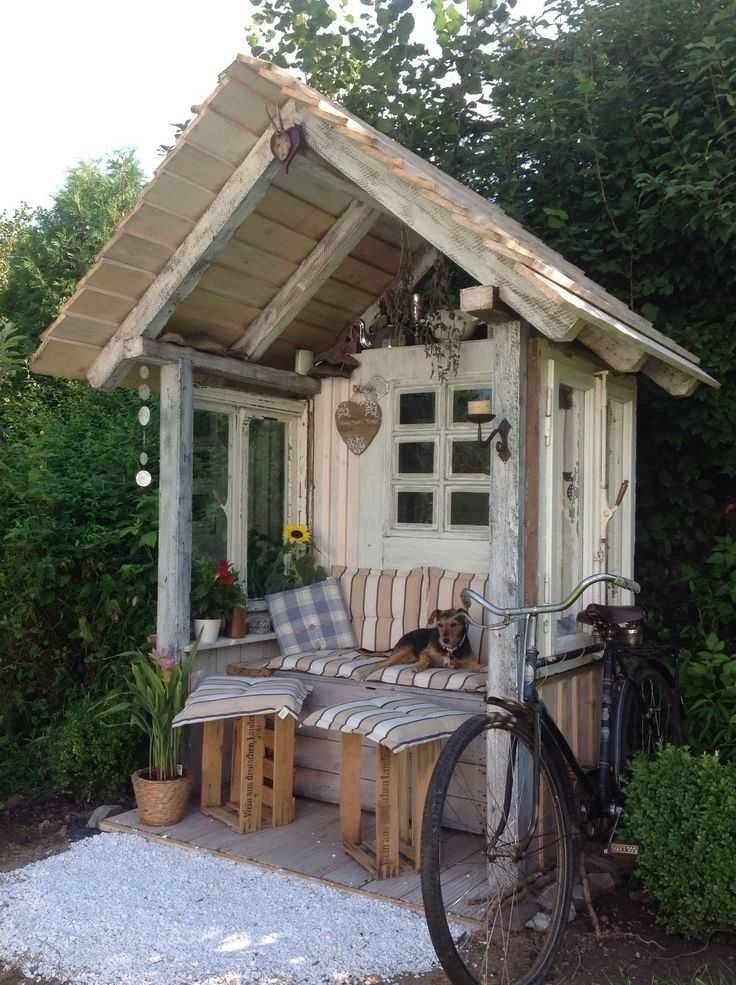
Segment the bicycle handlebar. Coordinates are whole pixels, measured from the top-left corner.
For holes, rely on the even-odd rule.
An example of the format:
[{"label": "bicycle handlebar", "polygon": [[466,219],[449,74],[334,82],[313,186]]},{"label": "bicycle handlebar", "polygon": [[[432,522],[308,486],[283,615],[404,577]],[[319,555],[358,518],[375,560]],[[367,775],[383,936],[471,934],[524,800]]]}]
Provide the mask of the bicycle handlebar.
[{"label": "bicycle handlebar", "polygon": [[588,576],[582,580],[565,600],[559,603],[550,603],[534,606],[506,609],[498,607],[475,591],[467,588],[460,593],[466,606],[472,601],[476,602],[482,608],[494,614],[503,618],[506,624],[514,618],[529,615],[536,615],[557,612],[570,608],[579,597],[591,586],[596,583],[607,582],[636,594],[641,591],[641,586],[635,581],[622,576],[608,573],[601,573]]}]

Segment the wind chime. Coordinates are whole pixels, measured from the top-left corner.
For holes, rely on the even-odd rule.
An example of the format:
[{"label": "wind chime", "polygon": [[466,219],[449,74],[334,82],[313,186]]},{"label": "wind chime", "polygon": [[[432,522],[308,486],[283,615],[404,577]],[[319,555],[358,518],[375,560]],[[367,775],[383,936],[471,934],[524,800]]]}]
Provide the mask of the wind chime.
[{"label": "wind chime", "polygon": [[151,417],[151,411],[148,402],[151,396],[151,390],[148,381],[150,371],[148,366],[142,365],[139,369],[140,382],[138,388],[138,395],[142,403],[138,411],[137,418],[142,430],[142,448],[138,460],[140,467],[136,474],[135,479],[137,485],[142,488],[150,486],[153,477],[147,467],[149,459],[147,451],[147,430]]}]

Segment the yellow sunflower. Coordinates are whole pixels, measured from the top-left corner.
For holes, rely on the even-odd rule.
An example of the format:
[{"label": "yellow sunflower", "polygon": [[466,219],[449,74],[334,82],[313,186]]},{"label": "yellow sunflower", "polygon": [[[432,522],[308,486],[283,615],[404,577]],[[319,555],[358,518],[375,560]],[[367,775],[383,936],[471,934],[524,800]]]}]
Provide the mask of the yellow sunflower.
[{"label": "yellow sunflower", "polygon": [[285,541],[290,544],[307,543],[311,541],[311,533],[309,529],[306,525],[298,524],[288,524],[284,527],[283,536]]}]

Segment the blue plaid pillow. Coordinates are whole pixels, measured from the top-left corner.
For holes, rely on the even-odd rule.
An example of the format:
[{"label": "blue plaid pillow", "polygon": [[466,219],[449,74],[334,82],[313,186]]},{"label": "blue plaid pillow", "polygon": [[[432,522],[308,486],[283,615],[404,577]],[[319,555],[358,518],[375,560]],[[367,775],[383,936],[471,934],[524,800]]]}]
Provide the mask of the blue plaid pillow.
[{"label": "blue plaid pillow", "polygon": [[357,644],[349,614],[337,578],[329,578],[322,582],[266,596],[269,610],[282,655],[288,656],[309,652],[355,648]]}]

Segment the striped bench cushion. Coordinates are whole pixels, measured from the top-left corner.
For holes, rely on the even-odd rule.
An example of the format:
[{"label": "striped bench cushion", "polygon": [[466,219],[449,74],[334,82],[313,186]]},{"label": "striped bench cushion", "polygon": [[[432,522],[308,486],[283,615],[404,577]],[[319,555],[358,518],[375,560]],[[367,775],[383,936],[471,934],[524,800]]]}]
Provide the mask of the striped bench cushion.
[{"label": "striped bench cushion", "polygon": [[272,658],[266,666],[272,670],[295,671],[326,677],[351,678],[359,677],[361,670],[381,661],[382,657],[359,652],[355,649],[338,649],[327,651],[319,651],[286,656],[282,655]]},{"label": "striped bench cushion", "polygon": [[416,671],[412,665],[395,665],[367,675],[366,680],[428,689],[471,692],[481,692],[485,690],[487,683],[487,674],[456,669],[432,668],[422,671]]},{"label": "striped bench cushion", "polygon": [[419,628],[426,569],[421,567],[409,570],[388,569],[352,568],[333,566],[331,572],[338,580],[350,612],[358,646],[369,651],[384,651],[390,649],[406,632]]},{"label": "striped bench cushion", "polygon": [[298,680],[270,678],[251,679],[220,676],[209,676],[188,697],[184,708],[172,721],[174,727],[222,719],[254,715],[273,714],[281,718],[291,717],[298,718],[303,704],[311,690],[309,686]]},{"label": "striped bench cushion", "polygon": [[[434,610],[463,607],[461,593],[464,588],[470,588],[487,598],[489,575],[470,572],[457,572],[430,566],[426,571],[421,611],[421,626],[428,625],[429,616]],[[490,632],[471,625],[468,628],[468,638],[474,653],[480,663],[487,663]],[[478,622],[483,622],[484,611],[474,603],[469,610],[472,618]]]},{"label": "striped bench cushion", "polygon": [[448,737],[471,716],[466,713],[449,710],[408,697],[378,697],[368,700],[351,702],[317,710],[308,715],[302,725],[333,731],[358,734],[397,753],[414,746]]}]

